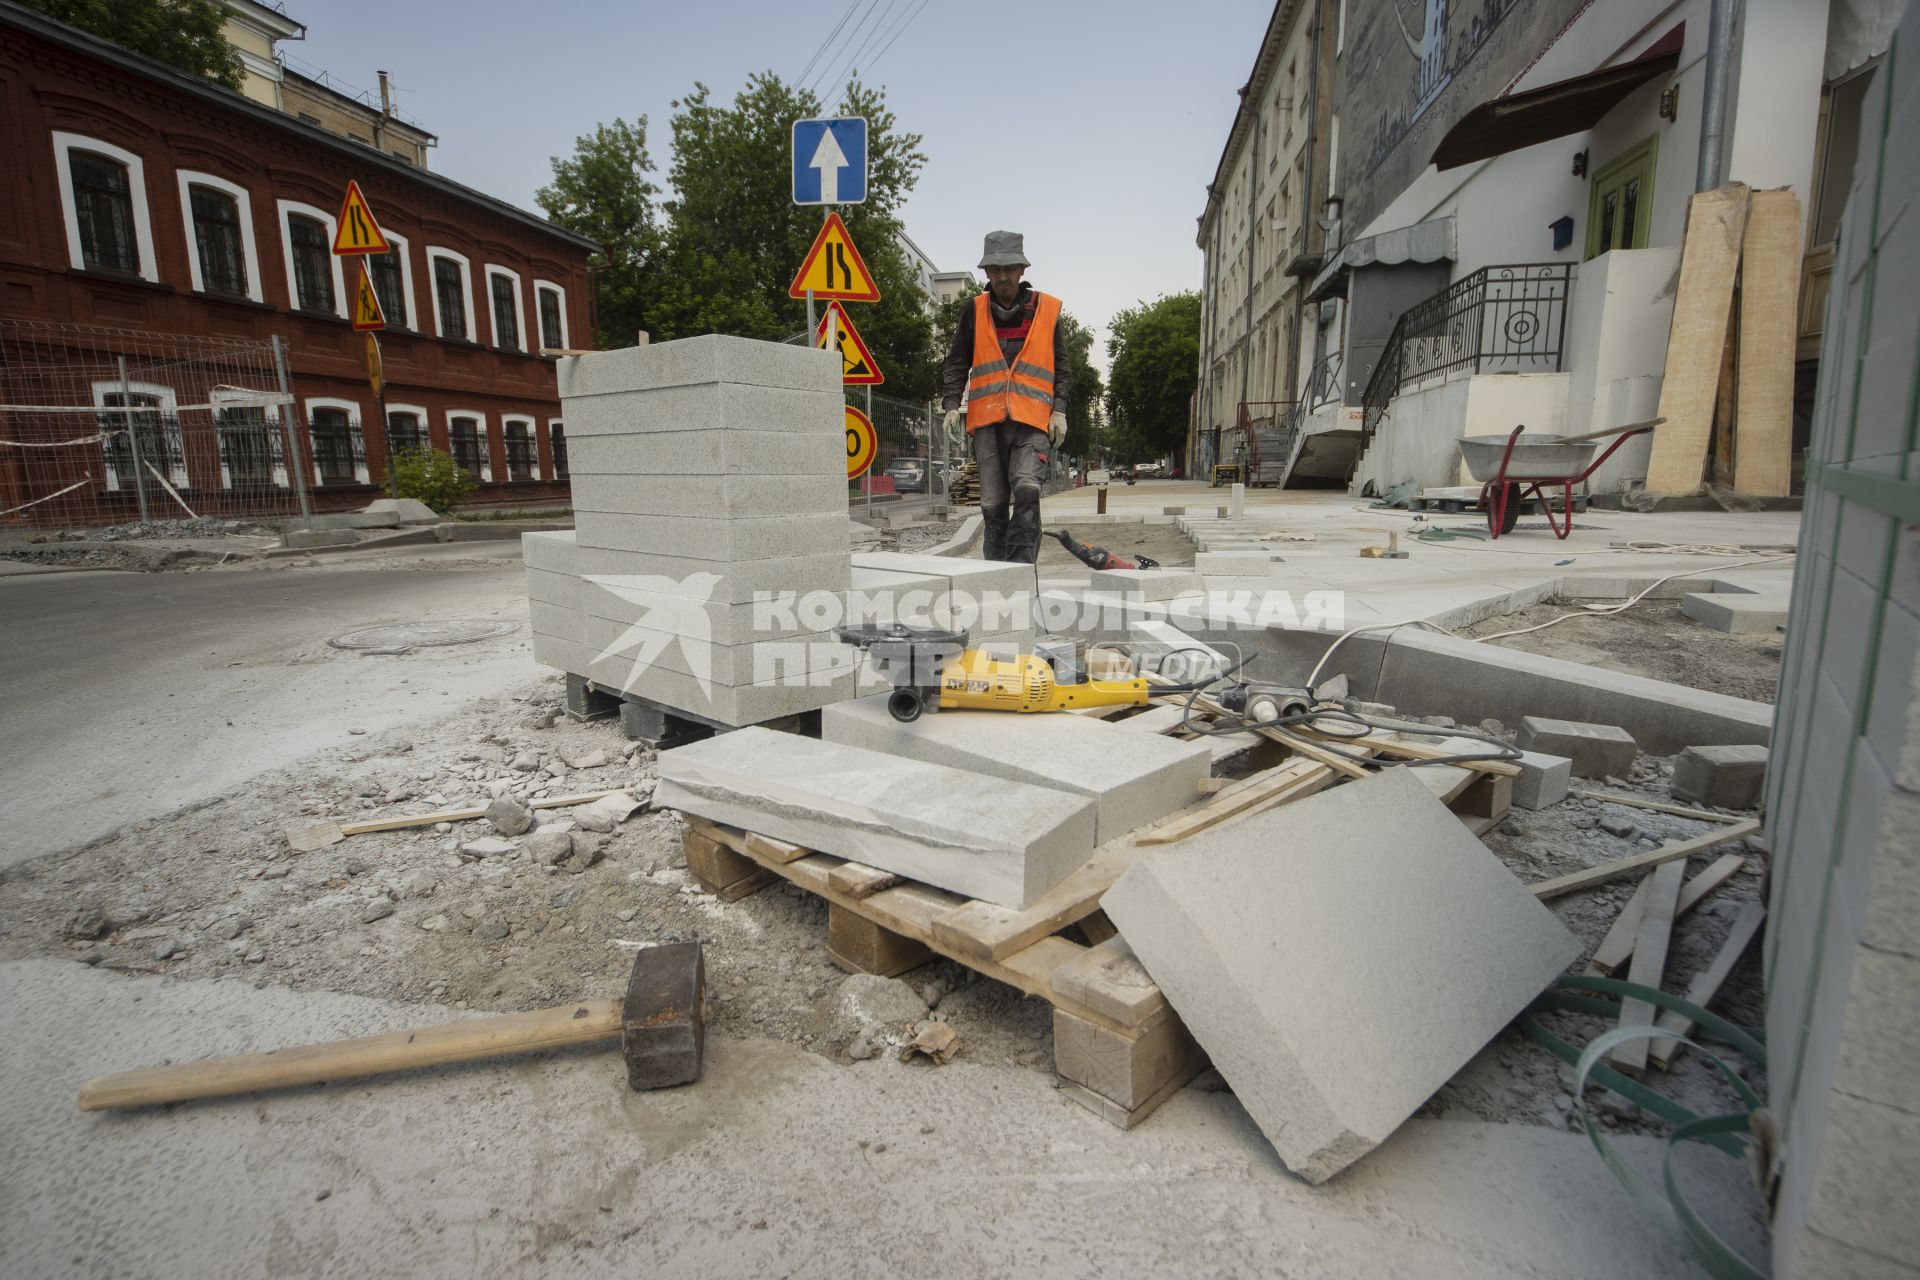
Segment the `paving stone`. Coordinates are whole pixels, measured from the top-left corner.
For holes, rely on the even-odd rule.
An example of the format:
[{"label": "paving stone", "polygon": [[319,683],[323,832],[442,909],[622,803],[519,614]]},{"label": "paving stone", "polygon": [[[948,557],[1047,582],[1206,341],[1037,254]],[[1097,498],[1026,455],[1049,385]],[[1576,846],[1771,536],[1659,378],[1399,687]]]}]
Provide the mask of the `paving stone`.
[{"label": "paving stone", "polygon": [[1167,601],[1186,593],[1205,590],[1199,573],[1183,569],[1156,569],[1152,570],[1096,570],[1090,575],[1089,590],[1119,594],[1151,602]]},{"label": "paving stone", "polygon": [[1389,771],[1195,836],[1133,865],[1102,900],[1109,917],[1289,1168],[1312,1183],[1323,1182],[1381,1143],[1581,953],[1581,945],[1468,830],[1404,770]]},{"label": "paving stone", "polygon": [[[523,552],[529,560],[530,575],[536,567],[544,574],[584,578],[649,579],[629,586],[654,592],[688,595],[717,604],[746,604],[784,592],[846,591],[850,583],[849,555],[844,547],[807,555],[783,555],[776,558],[736,562],[722,566],[703,559],[577,545],[573,531],[563,533],[563,541],[532,542],[534,535],[523,535]],[[580,601],[559,598],[554,602],[580,607]],[[555,598],[549,591],[542,598]]]},{"label": "paving stone", "polygon": [[1573,762],[1568,758],[1535,751],[1523,751],[1518,762],[1520,773],[1514,780],[1512,802],[1516,806],[1532,810],[1544,809],[1565,800],[1568,795]]},{"label": "paving stone", "polygon": [[1787,623],[1788,597],[1783,594],[1746,594],[1717,592],[1688,594],[1683,598],[1682,611],[1686,616],[1713,630],[1737,634],[1771,634]]},{"label": "paving stone", "polygon": [[[560,361],[557,369],[559,392],[563,399],[720,382],[822,391],[837,396],[841,395],[841,367],[830,353],[807,347],[717,335],[709,335],[644,346],[618,349]],[[571,443],[574,422],[569,415],[568,430]]]},{"label": "paving stone", "polygon": [[1126,733],[1099,720],[1065,713],[1013,717],[995,711],[940,711],[903,724],[888,714],[885,695],[875,695],[827,707],[820,716],[823,741],[1041,786],[1090,798],[1095,804],[1096,843],[1116,839],[1198,799],[1200,783],[1210,774],[1211,753],[1205,741],[1182,741],[1151,733]]},{"label": "paving stone", "polygon": [[1285,562],[1281,553],[1260,550],[1199,551],[1195,557],[1195,570],[1203,575],[1216,576],[1266,576]]},{"label": "paving stone", "polygon": [[1592,778],[1612,776],[1624,778],[1629,775],[1638,747],[1632,735],[1620,727],[1529,716],[1521,719],[1515,743],[1523,751],[1559,756],[1568,759],[1573,776]]},{"label": "paving stone", "polygon": [[575,473],[570,481],[574,510],[621,514],[658,515],[694,518],[749,514],[761,517],[830,513],[844,518],[847,507],[847,487],[843,475],[725,475],[713,476],[683,475],[645,476]]},{"label": "paving stone", "polygon": [[568,447],[570,470],[576,475],[640,477],[698,476],[785,477],[837,476],[841,481],[844,500],[845,460],[843,441],[818,439],[813,433],[730,428],[724,431],[689,430],[597,435],[575,439],[569,430]]},{"label": "paving stone", "polygon": [[733,562],[847,553],[846,514],[833,512],[799,515],[728,517],[718,512],[711,518],[619,514],[580,510],[575,515],[577,540],[580,546],[714,562],[706,566],[709,572]]},{"label": "paving stone", "polygon": [[1084,798],[1049,789],[758,728],[749,728],[660,753],[655,805],[697,815],[857,861],[958,893],[1015,909],[1023,908],[1091,857],[1095,828],[1094,805]]},{"label": "paving stone", "polygon": [[1753,809],[1759,807],[1764,789],[1769,752],[1766,747],[1754,745],[1718,745],[1686,748],[1675,760],[1669,793],[1677,800],[1732,809]]}]

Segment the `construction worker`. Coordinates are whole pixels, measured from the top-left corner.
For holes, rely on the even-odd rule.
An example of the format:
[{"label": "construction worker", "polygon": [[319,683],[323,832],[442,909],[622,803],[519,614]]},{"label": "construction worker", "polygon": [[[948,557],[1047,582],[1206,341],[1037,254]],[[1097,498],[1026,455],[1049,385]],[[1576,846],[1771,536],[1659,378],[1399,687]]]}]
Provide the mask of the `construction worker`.
[{"label": "construction worker", "polygon": [[1028,263],[1021,233],[997,231],[987,234],[980,264],[990,286],[963,310],[943,371],[944,425],[950,436],[960,421],[961,391],[966,391],[965,423],[977,461],[984,559],[1032,563],[1037,560],[1040,537],[1040,498],[1051,455],[1066,435],[1067,370],[1056,336],[1062,302],[1022,282]]}]

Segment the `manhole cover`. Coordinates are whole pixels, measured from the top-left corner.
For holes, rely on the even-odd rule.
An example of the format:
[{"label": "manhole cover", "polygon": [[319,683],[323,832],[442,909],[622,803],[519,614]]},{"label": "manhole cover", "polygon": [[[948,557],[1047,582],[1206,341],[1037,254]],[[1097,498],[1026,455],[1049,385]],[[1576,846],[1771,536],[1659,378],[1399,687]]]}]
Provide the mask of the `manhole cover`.
[{"label": "manhole cover", "polygon": [[327,644],[333,648],[376,653],[404,653],[416,648],[461,645],[501,636],[516,631],[517,624],[510,622],[456,621],[437,621],[390,624],[359,629],[328,639]]}]

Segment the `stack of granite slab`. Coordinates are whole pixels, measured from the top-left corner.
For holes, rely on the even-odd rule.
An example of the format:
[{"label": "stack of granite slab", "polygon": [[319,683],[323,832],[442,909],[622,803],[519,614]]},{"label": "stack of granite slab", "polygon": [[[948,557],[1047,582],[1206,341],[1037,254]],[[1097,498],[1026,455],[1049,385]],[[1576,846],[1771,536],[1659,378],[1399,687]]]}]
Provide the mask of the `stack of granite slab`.
[{"label": "stack of granite slab", "polygon": [[799,599],[840,600],[850,585],[842,387],[839,367],[826,351],[728,337],[710,336],[567,359],[559,369],[576,524],[573,534],[527,535],[524,542],[536,660],[657,704],[721,723],[745,725],[822,706],[837,699],[830,668],[850,672],[852,659],[828,632],[801,621],[808,611],[761,608],[768,592],[793,592]]},{"label": "stack of granite slab", "polygon": [[713,336],[567,359],[559,370],[577,529],[523,536],[535,660],[671,710],[724,725],[756,724],[828,705],[876,688],[877,679],[833,631],[846,623],[898,621],[968,629],[976,644],[1030,645],[1035,578],[1033,566],[895,553],[850,554],[845,471],[844,397],[833,358],[815,349]]}]

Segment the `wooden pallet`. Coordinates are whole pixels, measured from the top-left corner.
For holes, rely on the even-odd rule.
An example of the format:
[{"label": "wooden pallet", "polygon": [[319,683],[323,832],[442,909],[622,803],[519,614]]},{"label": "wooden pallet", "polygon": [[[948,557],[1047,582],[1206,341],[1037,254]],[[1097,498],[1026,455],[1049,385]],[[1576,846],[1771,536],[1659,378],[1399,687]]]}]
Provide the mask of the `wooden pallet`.
[{"label": "wooden pallet", "polygon": [[[1099,898],[1144,849],[1128,845],[1105,851],[1023,912],[968,899],[876,869],[685,814],[684,845],[689,873],[724,900],[736,901],[782,878],[827,900],[829,957],[846,970],[893,977],[941,955],[1053,1004],[1057,1071],[1066,1095],[1120,1127],[1131,1128],[1206,1066],[1204,1055],[1128,948],[1097,915]],[[1106,938],[1093,946],[1058,934],[1074,923]]]}]

